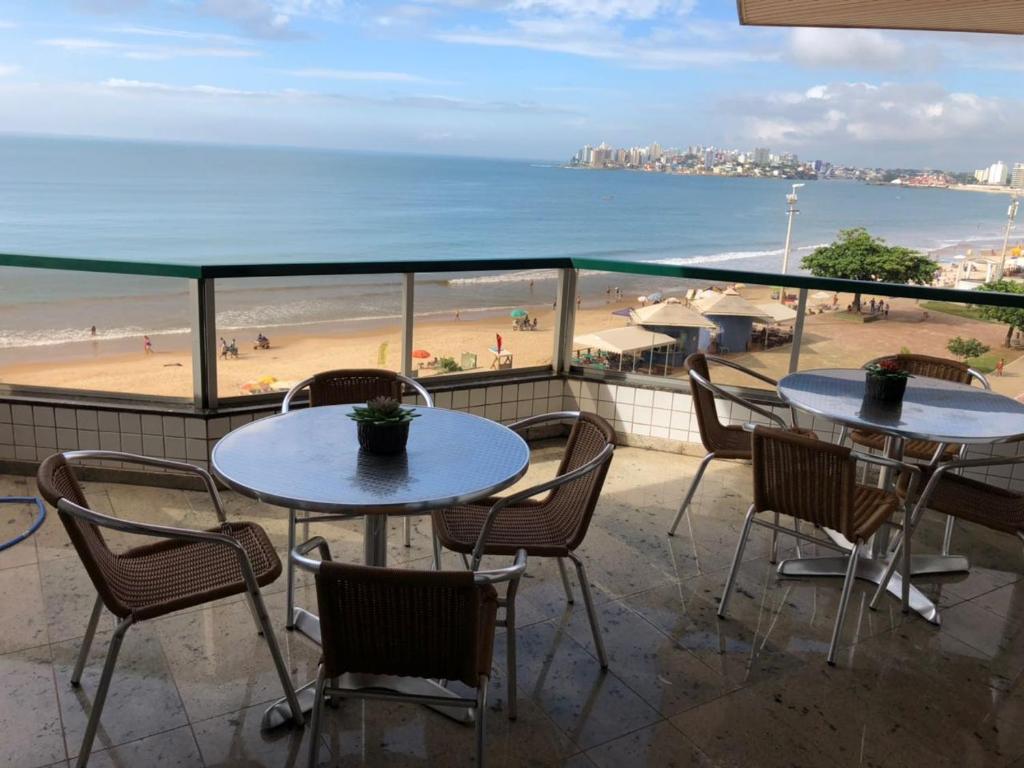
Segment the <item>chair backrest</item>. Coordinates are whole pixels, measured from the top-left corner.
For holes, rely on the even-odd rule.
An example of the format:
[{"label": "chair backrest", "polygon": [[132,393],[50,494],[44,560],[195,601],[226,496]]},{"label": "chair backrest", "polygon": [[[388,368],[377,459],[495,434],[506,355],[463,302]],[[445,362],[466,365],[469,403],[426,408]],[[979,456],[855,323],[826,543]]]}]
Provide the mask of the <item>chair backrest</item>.
[{"label": "chair backrest", "polygon": [[[565,539],[570,550],[579,546],[584,539],[601,492],[611,461],[610,457],[601,466],[583,476],[556,488],[544,503],[548,510],[550,523]],[[605,419],[593,413],[581,412],[572,428],[556,475],[561,476],[582,466],[594,459],[607,447],[617,445],[614,431]]]},{"label": "chair backrest", "polygon": [[63,525],[81,561],[106,607],[117,616],[124,617],[130,613],[130,608],[120,601],[111,585],[116,583],[121,574],[117,556],[109,547],[99,526],[71,515],[58,507],[59,500],[65,499],[79,506],[88,508],[89,504],[70,466],[63,455],[58,453],[51,456],[42,462],[37,473],[37,483],[40,493],[57,511]]},{"label": "chair backrest", "polygon": [[490,675],[498,594],[491,585],[475,583],[472,571],[428,571],[383,568],[322,561],[316,575],[323,660],[328,678],[347,673],[383,674],[454,680],[476,687],[481,675]]},{"label": "chair backrest", "polygon": [[829,527],[851,537],[854,529],[853,510],[856,462],[849,448],[786,431],[757,426],[752,435],[753,486],[755,510],[781,513],[820,526]]},{"label": "chair backrest", "polygon": [[[719,451],[730,444],[726,442],[727,428],[718,417],[715,395],[692,376],[689,376],[691,387],[691,395],[703,446],[709,452]],[[693,353],[686,358],[683,365],[688,373],[695,373],[710,382],[709,368],[706,357],[703,353]]]},{"label": "chair backrest", "polygon": [[396,372],[373,369],[350,369],[320,372],[314,375],[309,385],[309,403],[310,407],[364,402],[375,397],[386,396],[401,400],[403,385]]},{"label": "chair backrest", "polygon": [[966,384],[971,384],[973,377],[969,371],[969,366],[965,363],[954,360],[917,354],[897,354],[883,356],[870,361],[866,365],[886,360],[895,360],[902,368],[912,375]]}]

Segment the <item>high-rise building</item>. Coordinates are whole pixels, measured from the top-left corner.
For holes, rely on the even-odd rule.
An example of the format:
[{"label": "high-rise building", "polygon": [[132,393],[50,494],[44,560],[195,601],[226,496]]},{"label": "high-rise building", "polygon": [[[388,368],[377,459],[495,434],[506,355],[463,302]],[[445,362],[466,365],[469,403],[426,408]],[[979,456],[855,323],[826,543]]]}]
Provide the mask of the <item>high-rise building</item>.
[{"label": "high-rise building", "polygon": [[1013,168],[1010,180],[1010,187],[1017,189],[1024,189],[1024,163],[1016,163]]},{"label": "high-rise building", "polygon": [[974,172],[974,177],[977,182],[983,184],[987,183],[988,175],[988,168],[982,168],[984,169],[979,169]]},{"label": "high-rise building", "polygon": [[715,153],[713,148],[707,148],[704,152],[704,165],[705,169],[711,169],[714,165]]},{"label": "high-rise building", "polygon": [[1002,161],[998,161],[990,166],[987,180],[987,184],[1005,186],[1007,182],[1008,172],[1006,164]]},{"label": "high-rise building", "polygon": [[755,148],[753,155],[753,162],[758,165],[768,165],[770,161],[770,152],[769,148]]},{"label": "high-rise building", "polygon": [[648,150],[649,159],[653,162],[659,160],[662,155],[662,150],[661,146],[657,142],[653,142],[653,143],[649,145]]}]

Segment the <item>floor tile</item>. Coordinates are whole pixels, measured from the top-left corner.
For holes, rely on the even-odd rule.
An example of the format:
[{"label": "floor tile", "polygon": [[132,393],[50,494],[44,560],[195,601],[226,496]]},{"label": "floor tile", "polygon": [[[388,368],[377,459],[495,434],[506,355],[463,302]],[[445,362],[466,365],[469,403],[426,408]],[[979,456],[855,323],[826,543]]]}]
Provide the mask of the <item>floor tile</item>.
[{"label": "floor tile", "polygon": [[190,727],[182,727],[108,749],[91,753],[89,764],[90,768],[123,768],[127,766],[153,766],[157,768],[193,768],[204,765]]},{"label": "floor tile", "polygon": [[41,647],[0,655],[0,718],[0,765],[24,768],[49,765],[66,757],[49,648]]},{"label": "floor tile", "polygon": [[11,620],[4,623],[4,628],[0,635],[0,654],[46,644],[48,640],[45,607],[40,583],[38,566],[34,563],[22,566],[0,569],[0,602],[9,613]]},{"label": "floor tile", "polygon": [[599,768],[618,768],[629,765],[659,766],[659,768],[714,768],[714,763],[684,735],[666,720],[589,750],[586,754]]}]

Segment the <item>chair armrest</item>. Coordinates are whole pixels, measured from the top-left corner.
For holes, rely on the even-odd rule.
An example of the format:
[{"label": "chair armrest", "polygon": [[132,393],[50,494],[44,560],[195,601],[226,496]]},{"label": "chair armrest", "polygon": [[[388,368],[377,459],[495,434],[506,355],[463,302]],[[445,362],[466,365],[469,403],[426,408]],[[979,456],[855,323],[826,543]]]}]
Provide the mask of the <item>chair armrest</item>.
[{"label": "chair armrest", "polygon": [[416,392],[419,396],[423,398],[425,402],[425,407],[434,408],[434,403],[433,398],[423,385],[416,380],[402,374],[397,374],[397,378]]},{"label": "chair armrest", "polygon": [[538,484],[506,497],[499,498],[492,506],[482,526],[472,553],[471,563],[472,570],[476,571],[483,556],[484,544],[496,517],[504,508],[566,484],[582,477],[594,471],[610,460],[614,450],[614,445],[609,444],[596,456],[585,464],[571,471],[547,481]]},{"label": "chair armrest", "polygon": [[906,497],[908,499],[912,498],[918,484],[922,475],[920,467],[916,465],[903,462],[886,457],[877,456],[865,453],[859,451],[851,450],[850,455],[856,460],[871,464],[896,470],[898,472],[910,472],[910,479],[907,486]]},{"label": "chair armrest", "polygon": [[[321,561],[328,561],[332,560],[328,542],[322,537],[316,536],[303,543],[296,545],[290,553],[291,560],[296,566],[313,573],[318,573]],[[320,561],[308,557],[309,552],[318,548],[320,555]]]},{"label": "chair armrest", "polygon": [[509,581],[519,578],[525,572],[527,565],[527,554],[525,549],[519,549],[516,554],[513,564],[504,568],[481,571],[474,572],[474,579],[477,584],[492,584]]},{"label": "chair armrest", "polygon": [[717,397],[734,402],[766,418],[781,429],[788,429],[789,427],[781,417],[761,407],[756,405],[737,395],[728,391],[706,379],[695,371],[689,370],[689,376],[696,385],[705,388]]},{"label": "chair armrest", "polygon": [[92,459],[114,460],[126,463],[157,467],[200,476],[213,503],[219,522],[226,522],[226,515],[223,504],[212,475],[203,468],[183,462],[120,452],[100,450],[78,450],[64,452],[64,457],[69,460]]},{"label": "chair armrest", "polygon": [[295,384],[285,395],[282,401],[281,413],[285,413],[289,412],[293,398],[303,389],[309,386],[314,381],[314,377],[310,377]]},{"label": "chair armrest", "polygon": [[968,368],[967,371],[970,376],[977,381],[987,390],[991,390],[991,385],[987,377],[979,371],[973,368]]},{"label": "chair armrest", "polygon": [[520,420],[508,425],[510,430],[518,431],[543,423],[568,420],[578,420],[580,416],[580,411],[561,411],[537,415]]}]

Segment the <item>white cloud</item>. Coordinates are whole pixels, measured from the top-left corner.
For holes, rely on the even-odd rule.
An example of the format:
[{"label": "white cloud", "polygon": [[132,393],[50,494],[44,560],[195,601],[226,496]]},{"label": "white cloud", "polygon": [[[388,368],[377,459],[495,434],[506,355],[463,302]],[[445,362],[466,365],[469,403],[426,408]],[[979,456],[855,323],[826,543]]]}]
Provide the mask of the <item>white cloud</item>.
[{"label": "white cloud", "polygon": [[10,65],[0,64],[0,77],[9,76],[16,73],[21,70],[18,65]]},{"label": "white cloud", "polygon": [[50,38],[37,41],[41,45],[58,48],[70,52],[107,54],[135,60],[167,60],[181,58],[247,58],[260,55],[258,51],[250,48],[202,46],[184,46],[127,42],[96,38],[75,37],[71,38]]},{"label": "white cloud", "polygon": [[103,88],[130,92],[179,95],[196,95],[206,97],[226,97],[241,98],[260,97],[264,98],[278,96],[275,93],[232,89],[200,84],[187,86],[180,86],[169,84],[117,78],[110,78],[100,84]]},{"label": "white cloud", "polygon": [[252,41],[238,36],[225,34],[136,25],[117,25],[101,28],[101,31],[121,35],[149,38],[161,38],[195,40],[222,45],[239,46],[252,46]]},{"label": "white cloud", "polygon": [[606,20],[618,19],[645,20],[664,14],[685,14],[690,12],[696,4],[696,0],[512,0],[508,7],[513,10],[532,12],[545,12],[560,16],[581,17],[593,17]]},{"label": "white cloud", "polygon": [[788,52],[795,62],[806,67],[894,71],[931,68],[939,62],[942,53],[930,40],[876,30],[852,29],[796,28],[789,33]]},{"label": "white cloud", "polygon": [[348,70],[325,68],[306,68],[297,70],[289,70],[288,74],[298,77],[314,79],[345,81],[397,82],[406,83],[429,83],[434,81],[409,73],[388,71],[360,70]]},{"label": "white cloud", "polygon": [[19,27],[16,23],[12,21],[0,19],[0,29],[13,29]]}]

